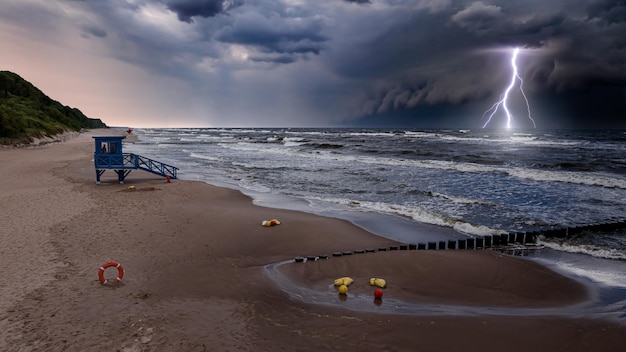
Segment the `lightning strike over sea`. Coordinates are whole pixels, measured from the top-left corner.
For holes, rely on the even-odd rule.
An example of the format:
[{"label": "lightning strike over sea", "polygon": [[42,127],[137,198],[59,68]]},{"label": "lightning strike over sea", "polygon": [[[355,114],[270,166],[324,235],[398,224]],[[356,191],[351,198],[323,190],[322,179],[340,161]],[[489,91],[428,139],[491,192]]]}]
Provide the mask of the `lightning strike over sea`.
[{"label": "lightning strike over sea", "polygon": [[533,127],[536,127],[535,121],[531,115],[530,105],[527,97],[523,89],[523,80],[518,73],[517,58],[520,49],[517,46],[513,51],[511,59],[511,66],[512,70],[510,83],[504,92],[500,95],[500,99],[495,103],[483,115],[483,120],[488,114],[487,120],[482,127],[484,128],[489,124],[500,107],[503,109],[507,119],[507,123],[506,128],[511,129],[511,122],[513,119],[513,115],[509,110],[507,103],[509,98],[509,94],[519,79],[518,88],[525,101],[528,113],[528,118],[532,121]]}]

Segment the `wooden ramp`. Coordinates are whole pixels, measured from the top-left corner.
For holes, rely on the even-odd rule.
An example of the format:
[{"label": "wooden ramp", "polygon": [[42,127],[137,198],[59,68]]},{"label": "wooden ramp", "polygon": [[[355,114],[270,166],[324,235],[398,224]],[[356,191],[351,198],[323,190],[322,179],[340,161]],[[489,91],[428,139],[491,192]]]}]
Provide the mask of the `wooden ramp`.
[{"label": "wooden ramp", "polygon": [[127,175],[133,170],[142,170],[161,176],[176,179],[178,168],[143,156],[131,153],[123,153],[121,154],[101,154],[95,155],[94,160],[96,171],[96,182],[100,184],[100,176],[107,170],[113,170],[117,173],[119,182],[123,183]]}]

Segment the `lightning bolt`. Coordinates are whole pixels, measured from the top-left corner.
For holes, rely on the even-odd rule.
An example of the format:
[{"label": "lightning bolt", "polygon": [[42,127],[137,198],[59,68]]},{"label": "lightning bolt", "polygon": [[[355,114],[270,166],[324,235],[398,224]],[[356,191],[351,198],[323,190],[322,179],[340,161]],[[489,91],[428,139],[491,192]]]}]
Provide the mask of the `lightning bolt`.
[{"label": "lightning bolt", "polygon": [[488,114],[487,120],[483,126],[484,129],[490,122],[500,107],[504,110],[507,120],[507,128],[511,129],[511,123],[513,116],[509,110],[507,103],[508,102],[509,94],[515,85],[515,84],[519,79],[519,89],[525,101],[527,107],[528,117],[532,122],[534,127],[536,128],[535,120],[532,118],[529,101],[523,89],[523,79],[519,76],[517,64],[517,57],[519,52],[519,48],[514,48],[511,60],[512,74],[510,83],[504,92],[500,95],[500,99],[489,108],[483,115],[483,120]]}]

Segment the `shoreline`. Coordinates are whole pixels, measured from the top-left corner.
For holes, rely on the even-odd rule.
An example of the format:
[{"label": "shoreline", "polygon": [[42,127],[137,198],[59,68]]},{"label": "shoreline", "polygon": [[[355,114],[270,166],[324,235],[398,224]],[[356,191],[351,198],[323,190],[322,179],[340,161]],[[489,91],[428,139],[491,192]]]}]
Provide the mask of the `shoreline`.
[{"label": "shoreline", "polygon": [[[114,173],[104,173],[102,183],[96,187],[92,156],[93,150],[92,131],[62,143],[23,150],[0,151],[4,167],[1,176],[20,175],[15,181],[1,186],[2,210],[12,221],[3,237],[2,263],[9,272],[6,288],[0,290],[0,349],[11,351],[27,350],[44,351],[86,350],[101,351],[245,350],[250,351],[342,349],[413,351],[417,343],[426,350],[498,350],[504,342],[514,351],[525,351],[539,344],[546,349],[611,350],[624,345],[626,326],[607,319],[577,319],[555,316],[417,316],[342,310],[294,300],[266,275],[264,266],[307,253],[331,253],[335,250],[385,246],[398,243],[371,233],[347,221],[297,211],[260,207],[240,192],[195,181],[166,180],[140,171],[133,171],[123,186],[114,181]],[[550,287],[552,279],[545,278],[530,285],[537,278],[521,276],[512,281],[496,275],[523,268],[522,259],[503,256],[487,261],[483,252],[467,258],[456,253],[430,254],[415,251],[372,256],[305,263],[295,268],[290,277],[327,292],[329,279],[347,275],[357,275],[359,286],[365,278],[381,274],[389,282],[382,305],[399,297],[437,304],[471,296],[477,305],[489,303],[486,293],[524,309],[532,302],[549,302],[560,308],[571,304],[560,285]],[[119,261],[127,272],[121,284],[104,286],[97,281],[97,267],[110,260]],[[436,261],[445,259],[448,265],[466,267],[470,282],[460,286],[458,279],[442,282],[434,269],[446,269]],[[565,285],[574,296],[585,292],[579,285],[534,262],[532,269]],[[276,217],[282,222],[280,226],[262,227],[260,222]],[[418,283],[411,279],[419,267],[426,276]],[[486,270],[495,270],[491,282],[477,274]],[[364,286],[362,295],[371,294],[369,286]],[[525,295],[516,291],[519,286],[529,291]],[[350,294],[360,293],[357,285],[352,287]],[[437,288],[425,293],[424,287]],[[458,338],[447,338],[452,331]],[[539,294],[550,299],[535,298]]]}]

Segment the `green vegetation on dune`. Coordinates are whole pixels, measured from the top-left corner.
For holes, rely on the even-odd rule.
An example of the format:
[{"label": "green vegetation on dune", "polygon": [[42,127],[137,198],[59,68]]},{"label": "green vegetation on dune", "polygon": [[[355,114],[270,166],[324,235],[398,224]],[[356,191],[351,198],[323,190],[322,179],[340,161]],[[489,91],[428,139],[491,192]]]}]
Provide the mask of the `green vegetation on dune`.
[{"label": "green vegetation on dune", "polygon": [[50,98],[30,83],[14,73],[7,71],[0,71],[0,144],[16,144],[31,143],[34,138],[50,137],[68,131],[79,131],[84,128],[103,128],[108,127],[99,119],[88,118],[80,110],[66,106]]}]

